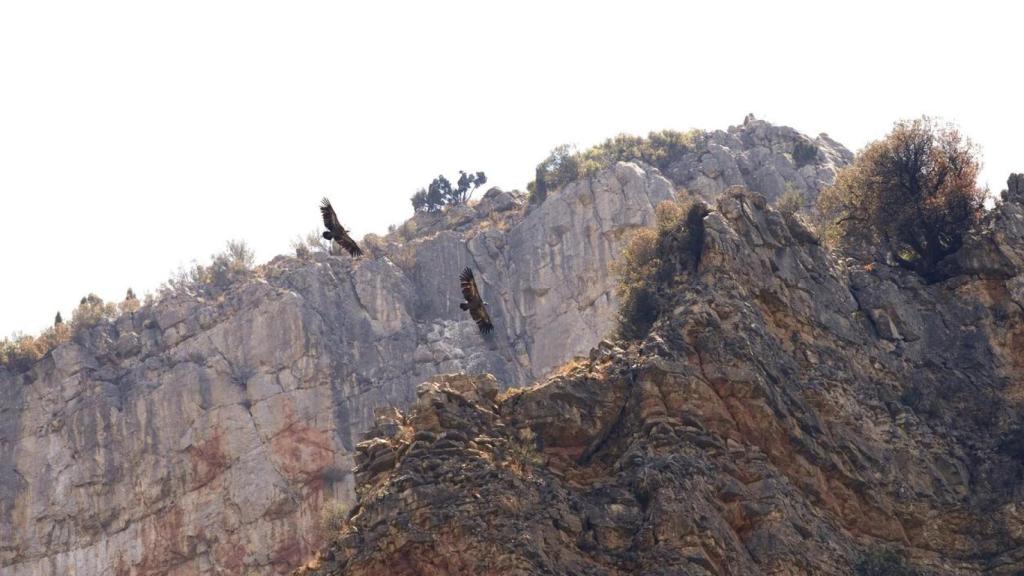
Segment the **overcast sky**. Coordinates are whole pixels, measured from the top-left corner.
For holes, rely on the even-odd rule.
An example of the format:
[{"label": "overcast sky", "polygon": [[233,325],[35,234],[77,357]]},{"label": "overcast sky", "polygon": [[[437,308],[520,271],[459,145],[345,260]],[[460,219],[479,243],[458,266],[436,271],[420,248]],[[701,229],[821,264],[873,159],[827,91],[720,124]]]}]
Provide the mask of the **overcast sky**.
[{"label": "overcast sky", "polygon": [[955,121],[984,149],[984,181],[1000,191],[1010,170],[1024,171],[1019,28],[1024,13],[1012,3],[841,3],[709,2],[464,2],[267,2],[263,1],[67,2],[5,0],[0,11],[0,335],[44,329],[59,309],[66,317],[86,292],[119,301],[130,285],[140,294],[153,290],[175,269],[220,250],[228,238],[246,239],[262,262],[289,249],[290,239],[319,227],[319,197],[330,196],[342,220],[357,235],[380,232],[412,215],[408,197],[439,173],[485,170],[491,186],[523,187],[549,149],[565,141],[585,146],[620,132],[643,133],[656,129],[721,128],[740,123],[746,113],[814,135],[825,131],[854,150],[885,134],[895,119],[929,114]]}]

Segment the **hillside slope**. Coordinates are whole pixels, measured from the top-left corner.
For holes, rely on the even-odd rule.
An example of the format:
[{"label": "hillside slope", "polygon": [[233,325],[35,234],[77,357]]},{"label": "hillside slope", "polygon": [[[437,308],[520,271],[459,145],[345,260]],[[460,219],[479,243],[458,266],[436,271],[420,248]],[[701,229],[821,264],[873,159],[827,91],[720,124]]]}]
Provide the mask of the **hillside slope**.
[{"label": "hillside slope", "polygon": [[341,575],[540,574],[1020,574],[1024,569],[1024,212],[1024,190],[1013,193],[990,216],[954,262],[958,276],[931,286],[904,270],[830,255],[800,226],[767,207],[763,197],[737,188],[727,191],[705,219],[706,243],[698,275],[681,275],[667,286],[676,296],[644,342],[605,343],[540,384],[501,395],[491,377],[451,376],[428,379],[409,413],[384,412],[356,451],[358,504],[334,543],[300,573]]},{"label": "hillside slope", "polygon": [[[528,385],[576,355],[584,354],[613,328],[616,314],[615,279],[608,272],[631,229],[652,224],[655,205],[674,196],[675,185],[652,168],[620,163],[551,194],[544,204],[526,209],[523,196],[493,189],[473,207],[455,207],[443,215],[417,215],[415,233],[367,242],[368,257],[358,261],[323,254],[275,258],[256,277],[208,298],[183,291],[79,333],[22,374],[0,369],[0,572],[17,576],[73,573],[83,576],[115,574],[274,574],[289,571],[320,547],[319,516],[329,500],[352,501],[354,443],[372,425],[375,408],[412,403],[416,385],[436,373],[494,373],[501,388]],[[768,140],[741,138],[724,154],[739,166],[751,155],[774,167],[783,182],[799,183],[790,169],[795,138],[810,140],[790,130],[751,120],[735,131],[762,132]],[[472,265],[498,328],[492,339],[484,341],[459,307],[458,271]],[[812,162],[814,174],[834,175],[833,153],[823,147]],[[723,188],[732,176],[707,169],[705,185]],[[711,151],[697,157],[710,168]]]}]

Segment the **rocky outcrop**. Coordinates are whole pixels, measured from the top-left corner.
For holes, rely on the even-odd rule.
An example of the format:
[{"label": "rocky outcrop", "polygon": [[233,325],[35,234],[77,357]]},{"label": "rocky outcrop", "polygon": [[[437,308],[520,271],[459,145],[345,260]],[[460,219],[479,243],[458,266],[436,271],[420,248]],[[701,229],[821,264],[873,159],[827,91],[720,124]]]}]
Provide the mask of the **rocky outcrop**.
[{"label": "rocky outcrop", "polygon": [[833,183],[838,169],[852,162],[854,154],[824,133],[813,139],[787,126],[776,126],[748,115],[742,125],[703,133],[699,147],[668,166],[664,173],[678,186],[712,201],[731,186],[739,185],[758,192],[773,202],[788,192],[799,193],[807,209],[811,207],[821,190]]},{"label": "rocky outcrop", "polygon": [[[319,547],[318,518],[330,500],[351,501],[353,442],[373,423],[374,408],[411,403],[416,385],[435,373],[464,371],[494,373],[501,387],[525,385],[575,355],[584,353],[613,326],[616,305],[609,267],[631,229],[653,223],[654,205],[675,195],[669,181],[631,164],[620,164],[586,181],[570,185],[542,206],[524,215],[520,195],[491,189],[474,207],[460,207],[438,217],[445,224],[406,243],[377,239],[363,260],[307,253],[301,258],[279,257],[261,268],[255,278],[207,299],[180,291],[130,314],[79,333],[24,374],[0,374],[0,572],[16,576],[57,574],[267,574],[287,572]],[[459,306],[458,274],[465,265],[473,267],[498,330],[485,340]]]},{"label": "rocky outcrop", "polygon": [[[788,188],[817,192],[849,154],[824,136],[813,140],[750,118],[743,126],[709,134],[710,147],[662,173],[626,162],[552,192],[543,204],[527,209],[522,194],[492,189],[473,205],[415,217],[406,231],[366,241],[367,257],[359,261],[317,253],[275,258],[249,280],[209,297],[180,292],[78,334],[22,374],[0,370],[0,572],[5,575],[270,574],[289,571],[321,547],[320,514],[334,500],[349,502],[366,475],[386,472],[389,455],[352,473],[358,438],[375,423],[375,409],[413,403],[417,384],[443,373],[493,373],[497,389],[529,385],[576,356],[584,355],[614,327],[616,311],[615,278],[607,272],[631,230],[653,223],[654,207],[682,186],[709,198],[740,182],[771,197]],[[881,277],[876,272],[866,277],[858,295],[871,304],[858,323],[884,346],[907,349],[932,336],[937,324],[933,316],[911,314],[888,297],[920,302],[905,276]],[[458,271],[472,265],[497,327],[492,339],[483,339],[459,308]],[[774,255],[780,277],[808,266],[798,250]],[[1005,275],[984,277],[1022,301],[1022,282]],[[1013,358],[1020,350],[1011,338],[993,358]],[[841,331],[844,311],[819,316]],[[814,237],[790,228],[798,243]],[[779,250],[769,242],[757,250]],[[834,272],[810,271],[812,278]],[[978,290],[979,280],[962,290]]]},{"label": "rocky outcrop", "polygon": [[1020,174],[1014,173],[1008,178],[1007,189],[1003,191],[1002,196],[1003,200],[1015,201],[1020,202],[1024,199],[1024,174]]},{"label": "rocky outcrop", "polygon": [[[1024,566],[1024,308],[1012,297],[1024,276],[1018,267],[1009,275],[966,274],[930,286],[905,270],[833,256],[768,206],[762,196],[732,188],[705,219],[705,245],[699,273],[670,280],[674,296],[644,342],[605,342],[536,386],[500,394],[492,377],[447,376],[428,379],[408,413],[383,412],[355,453],[358,502],[332,544],[299,572],[306,574],[744,574],[1020,574]],[[988,238],[1015,263],[1024,253],[1024,234],[1002,227]],[[1005,203],[993,214],[998,222],[1016,219],[1021,206]]]}]

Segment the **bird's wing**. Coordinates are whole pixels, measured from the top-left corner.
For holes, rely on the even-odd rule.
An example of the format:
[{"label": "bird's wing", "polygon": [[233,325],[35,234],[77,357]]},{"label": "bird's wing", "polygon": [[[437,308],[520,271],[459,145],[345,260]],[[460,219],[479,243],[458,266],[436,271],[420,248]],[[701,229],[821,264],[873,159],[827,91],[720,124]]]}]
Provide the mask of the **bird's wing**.
[{"label": "bird's wing", "polygon": [[476,323],[481,332],[485,334],[489,332],[493,329],[493,324],[481,297],[471,269],[467,267],[463,271],[460,276],[460,283],[463,296],[469,305],[469,311],[472,318]]},{"label": "bird's wing", "polygon": [[471,316],[476,323],[481,333],[486,334],[493,330],[493,324],[489,314],[481,300],[475,305],[471,306],[470,311]]},{"label": "bird's wing", "polygon": [[462,294],[466,301],[472,306],[482,302],[472,271],[469,267],[466,267],[460,275],[460,283]]},{"label": "bird's wing", "polygon": [[335,212],[329,200],[325,196],[322,200],[320,207],[325,227],[333,233],[339,230],[343,230]]},{"label": "bird's wing", "polygon": [[355,257],[362,256],[363,252],[358,245],[348,234],[343,228],[339,228],[339,230],[335,232],[335,239],[351,256]]}]

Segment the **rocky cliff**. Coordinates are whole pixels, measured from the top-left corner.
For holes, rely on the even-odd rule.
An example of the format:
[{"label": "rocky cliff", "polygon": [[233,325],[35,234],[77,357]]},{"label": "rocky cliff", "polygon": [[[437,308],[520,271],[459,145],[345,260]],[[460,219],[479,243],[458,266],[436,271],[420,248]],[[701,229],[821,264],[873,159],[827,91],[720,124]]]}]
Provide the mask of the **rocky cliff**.
[{"label": "rocky cliff", "polygon": [[330,575],[537,574],[1024,574],[1024,205],[1017,191],[1008,194],[950,265],[957,275],[932,286],[904,270],[827,253],[798,219],[784,219],[759,196],[737,188],[726,191],[705,219],[705,245],[698,272],[670,280],[666,288],[674,297],[643,342],[603,343],[537,385],[500,394],[493,377],[454,375],[428,379],[409,412],[384,411],[355,451],[358,503],[331,546],[299,572]]},{"label": "rocky cliff", "polygon": [[[0,573],[13,575],[76,574],[271,574],[288,572],[321,547],[320,514],[330,500],[352,501],[356,482],[351,472],[357,439],[373,425],[376,408],[411,404],[418,384],[438,373],[493,373],[500,388],[529,385],[590,348],[613,329],[616,314],[615,279],[607,272],[631,229],[652,224],[654,207],[684,186],[709,198],[740,182],[773,197],[786,188],[817,192],[850,154],[823,136],[814,139],[750,118],[741,126],[706,134],[705,146],[661,173],[652,168],[621,163],[551,194],[544,204],[527,208],[521,195],[493,189],[474,206],[454,208],[444,215],[417,215],[413,233],[367,241],[368,257],[358,261],[318,253],[278,258],[261,267],[256,276],[211,297],[180,292],[79,333],[24,372],[0,371]],[[465,265],[473,266],[498,328],[492,339],[483,339],[458,307],[457,273]]]},{"label": "rocky cliff", "polygon": [[[611,328],[615,309],[609,266],[629,229],[651,224],[655,204],[674,197],[670,182],[633,165],[620,164],[588,181],[574,183],[525,216],[517,196],[496,190],[485,197],[463,224],[403,244],[375,245],[374,256],[358,261],[318,253],[301,258],[279,257],[260,270],[260,277],[232,287],[213,300],[180,293],[79,335],[23,374],[0,373],[2,428],[0,472],[0,563],[5,574],[280,573],[294,567],[318,545],[315,528],[326,499],[350,500],[352,442],[371,424],[374,407],[409,404],[417,383],[438,372],[490,372],[505,386],[523,385],[587,348]],[[493,338],[483,339],[459,307],[458,272],[472,265],[498,328]]]},{"label": "rocky cliff", "polygon": [[813,139],[789,127],[774,125],[749,114],[741,125],[702,133],[698,147],[667,166],[665,175],[681,188],[712,201],[731,186],[742,186],[760,193],[773,203],[788,192],[799,193],[805,207],[812,206],[820,191],[834,182],[836,170],[852,162],[854,154],[824,133]]}]

